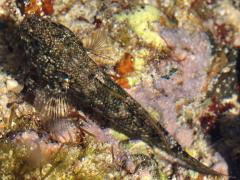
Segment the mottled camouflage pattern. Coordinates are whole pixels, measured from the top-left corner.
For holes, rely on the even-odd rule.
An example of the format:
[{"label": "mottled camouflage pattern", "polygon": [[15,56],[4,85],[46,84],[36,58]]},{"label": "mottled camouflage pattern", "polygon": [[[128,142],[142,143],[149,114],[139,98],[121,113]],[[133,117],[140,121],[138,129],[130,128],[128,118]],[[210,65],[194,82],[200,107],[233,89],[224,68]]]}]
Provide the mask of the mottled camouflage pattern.
[{"label": "mottled camouflage pattern", "polygon": [[99,115],[113,128],[124,133],[132,139],[140,139],[152,146],[156,146],[164,150],[168,153],[176,157],[184,162],[184,166],[205,174],[219,175],[219,173],[212,170],[199,162],[184,152],[178,143],[166,132],[162,126],[151,118],[150,114],[119,86],[108,76],[100,70],[93,60],[89,58],[80,40],[67,28],[60,24],[55,23],[47,19],[33,15],[25,18],[19,29],[19,35],[28,60],[27,64],[30,70],[30,74],[25,86],[31,90],[38,89],[42,89],[53,94],[62,94],[67,97],[75,107],[91,110]]},{"label": "mottled camouflage pattern", "polygon": [[212,89],[210,89],[207,96],[210,97],[215,97],[218,99],[231,98],[232,95],[237,95],[239,100],[238,101],[240,100],[239,97],[240,87],[239,76],[237,68],[239,68],[239,65],[235,63],[237,63],[236,57],[230,57],[235,60],[234,61],[229,63],[228,64],[219,74],[214,80]]}]

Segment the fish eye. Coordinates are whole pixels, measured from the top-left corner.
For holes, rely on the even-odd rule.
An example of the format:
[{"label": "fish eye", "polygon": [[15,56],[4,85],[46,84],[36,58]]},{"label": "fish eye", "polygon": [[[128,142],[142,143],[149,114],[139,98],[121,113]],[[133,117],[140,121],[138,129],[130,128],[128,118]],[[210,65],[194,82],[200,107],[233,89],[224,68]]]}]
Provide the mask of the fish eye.
[{"label": "fish eye", "polygon": [[63,89],[68,89],[69,87],[70,80],[69,75],[63,72],[59,71],[56,73],[56,76],[59,83],[60,85],[61,83],[61,87],[65,88]]}]

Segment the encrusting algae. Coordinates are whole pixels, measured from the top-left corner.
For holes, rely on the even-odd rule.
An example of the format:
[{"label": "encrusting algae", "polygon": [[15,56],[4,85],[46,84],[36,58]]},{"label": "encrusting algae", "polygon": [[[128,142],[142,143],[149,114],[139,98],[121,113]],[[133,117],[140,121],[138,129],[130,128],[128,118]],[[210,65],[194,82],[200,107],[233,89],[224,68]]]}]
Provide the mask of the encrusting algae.
[{"label": "encrusting algae", "polygon": [[166,49],[166,45],[164,41],[159,35],[156,31],[155,33],[153,29],[154,22],[160,22],[160,19],[165,17],[156,7],[148,5],[145,6],[139,7],[138,7],[133,11],[126,13],[125,12],[121,14],[116,16],[116,19],[121,22],[126,21],[127,21],[132,29],[138,36],[140,38],[146,43],[151,45],[156,48],[160,50],[164,50],[165,47]]}]

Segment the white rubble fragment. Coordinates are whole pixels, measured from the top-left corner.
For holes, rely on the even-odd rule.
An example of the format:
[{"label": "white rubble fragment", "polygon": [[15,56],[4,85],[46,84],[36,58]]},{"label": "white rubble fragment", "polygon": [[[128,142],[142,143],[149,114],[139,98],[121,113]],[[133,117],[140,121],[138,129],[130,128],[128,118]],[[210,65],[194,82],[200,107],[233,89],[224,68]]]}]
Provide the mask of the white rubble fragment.
[{"label": "white rubble fragment", "polygon": [[10,91],[18,93],[20,89],[21,89],[19,84],[16,80],[12,79],[8,79],[6,82],[6,86],[8,91]]}]

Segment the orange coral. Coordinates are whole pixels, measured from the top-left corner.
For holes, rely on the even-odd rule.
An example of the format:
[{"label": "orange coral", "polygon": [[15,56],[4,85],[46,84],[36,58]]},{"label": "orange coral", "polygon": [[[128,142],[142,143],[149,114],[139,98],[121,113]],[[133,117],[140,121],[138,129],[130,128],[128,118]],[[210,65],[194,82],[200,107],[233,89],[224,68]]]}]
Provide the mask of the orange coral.
[{"label": "orange coral", "polygon": [[126,88],[126,89],[130,88],[130,86],[128,80],[125,78],[117,78],[116,81],[116,83],[120,85],[122,88]]},{"label": "orange coral", "polygon": [[29,14],[35,14],[40,15],[42,13],[46,14],[44,15],[49,15],[53,14],[53,7],[52,0],[30,0],[28,3],[24,4],[24,14],[28,15]]},{"label": "orange coral", "polygon": [[126,77],[128,74],[133,72],[134,70],[133,56],[131,54],[127,53],[126,52],[124,56],[120,61],[120,62],[116,64],[118,65],[116,65],[115,70],[120,77],[115,78],[116,81],[121,87],[126,88],[130,88],[129,82],[128,81]]},{"label": "orange coral", "polygon": [[44,0],[43,3],[42,7],[42,11],[47,15],[49,15],[53,14],[54,10],[53,7],[52,0]]},{"label": "orange coral", "polygon": [[121,59],[119,63],[118,62],[115,69],[117,73],[121,76],[124,76],[134,71],[134,66],[132,58],[133,60],[133,56],[131,54],[127,53],[125,53],[124,57]]},{"label": "orange coral", "polygon": [[42,4],[40,0],[31,0],[25,5],[24,12],[26,14],[40,14],[41,12],[41,4]]}]

